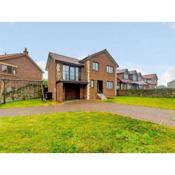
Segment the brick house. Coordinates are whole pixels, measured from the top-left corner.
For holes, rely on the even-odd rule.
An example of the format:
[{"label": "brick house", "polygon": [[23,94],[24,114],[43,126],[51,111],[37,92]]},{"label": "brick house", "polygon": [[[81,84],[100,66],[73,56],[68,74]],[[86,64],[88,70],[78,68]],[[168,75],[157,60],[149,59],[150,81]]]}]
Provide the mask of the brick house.
[{"label": "brick house", "polygon": [[[156,88],[152,86],[153,84],[154,83],[150,84],[152,83],[146,79],[147,75],[142,76],[141,72],[137,72],[136,70],[132,70],[130,71],[127,69],[121,69],[117,70],[117,88],[120,89],[147,89]],[[154,75],[156,75],[155,73]]]},{"label": "brick house", "polygon": [[26,49],[22,52],[24,53],[8,54],[0,55],[0,79],[18,79],[23,80],[21,79],[28,80],[42,80],[43,71],[41,69],[33,60],[29,55],[27,49]]},{"label": "brick house", "polygon": [[146,74],[148,75],[143,75],[144,82],[147,84],[146,89],[153,89],[157,88],[158,80],[158,78],[156,74]]},{"label": "brick house", "polygon": [[48,91],[53,93],[53,100],[58,101],[70,100],[75,99],[95,99],[108,97],[112,97],[116,95],[116,70],[118,65],[114,59],[109,53],[106,49],[88,56],[81,60],[66,56],[54,53],[49,53],[46,68],[48,72]]}]

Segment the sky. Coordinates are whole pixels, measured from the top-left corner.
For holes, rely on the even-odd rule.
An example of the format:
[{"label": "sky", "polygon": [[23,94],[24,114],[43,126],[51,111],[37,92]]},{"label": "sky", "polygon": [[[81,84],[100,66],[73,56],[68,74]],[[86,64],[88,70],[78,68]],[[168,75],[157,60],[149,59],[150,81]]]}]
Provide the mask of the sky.
[{"label": "sky", "polygon": [[[82,58],[88,55],[106,48],[119,65],[122,70],[122,68],[135,69],[143,74],[157,73],[159,79],[158,83],[166,85],[171,80],[175,79],[175,23],[131,23],[118,23],[120,22],[112,23],[58,23],[11,23],[0,23],[0,54],[18,53],[23,51],[25,47],[27,48],[31,57],[32,57],[44,71],[49,51],[81,59]],[[43,76],[47,79],[47,71]]]}]

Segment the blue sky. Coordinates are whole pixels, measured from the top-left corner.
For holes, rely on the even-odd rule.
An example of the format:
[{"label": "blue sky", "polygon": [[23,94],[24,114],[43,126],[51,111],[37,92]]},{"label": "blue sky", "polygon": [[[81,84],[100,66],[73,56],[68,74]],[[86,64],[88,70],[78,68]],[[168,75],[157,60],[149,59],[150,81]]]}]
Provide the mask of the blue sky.
[{"label": "blue sky", "polygon": [[0,54],[22,52],[25,46],[27,47],[32,58],[44,69],[49,51],[55,52],[69,56],[80,58],[84,57],[91,53],[99,51],[106,48],[116,60],[122,69],[123,68],[136,69],[145,73],[157,73],[160,79],[159,84],[165,84],[169,81],[175,78],[175,23],[0,23]]}]

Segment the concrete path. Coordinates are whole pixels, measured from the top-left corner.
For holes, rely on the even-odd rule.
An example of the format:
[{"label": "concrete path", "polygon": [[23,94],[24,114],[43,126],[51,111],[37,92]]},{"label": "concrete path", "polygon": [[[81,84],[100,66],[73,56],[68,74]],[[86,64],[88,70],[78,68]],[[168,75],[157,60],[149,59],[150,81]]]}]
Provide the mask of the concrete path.
[{"label": "concrete path", "polygon": [[0,117],[7,116],[23,116],[35,114],[42,114],[56,112],[78,111],[98,111],[109,112],[122,115],[128,116],[130,117],[148,121],[161,124],[175,127],[175,110],[164,110],[156,108],[151,108],[138,106],[134,106],[121,104],[109,103],[105,102],[85,101],[75,101],[73,102],[69,102],[57,105],[43,106],[35,107],[21,108],[1,109],[0,110]]}]

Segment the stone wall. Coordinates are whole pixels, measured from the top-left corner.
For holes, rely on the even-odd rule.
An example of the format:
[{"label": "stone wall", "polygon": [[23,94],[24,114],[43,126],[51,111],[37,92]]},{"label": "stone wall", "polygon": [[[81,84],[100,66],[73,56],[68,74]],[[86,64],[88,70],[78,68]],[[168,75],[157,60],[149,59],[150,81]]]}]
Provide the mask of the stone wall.
[{"label": "stone wall", "polygon": [[175,89],[171,89],[167,88],[165,89],[137,89],[121,90],[117,90],[117,95],[120,96],[136,96],[151,97],[175,97]]}]

